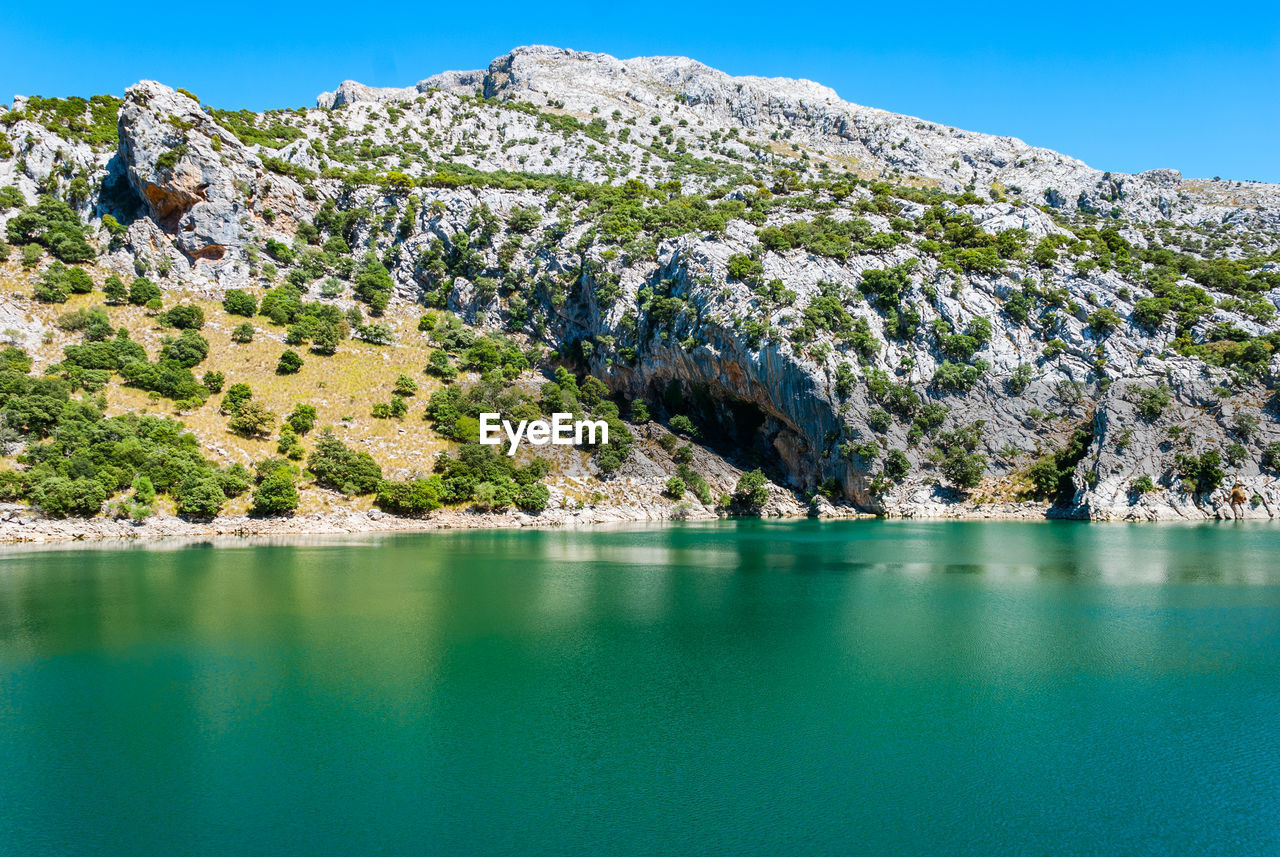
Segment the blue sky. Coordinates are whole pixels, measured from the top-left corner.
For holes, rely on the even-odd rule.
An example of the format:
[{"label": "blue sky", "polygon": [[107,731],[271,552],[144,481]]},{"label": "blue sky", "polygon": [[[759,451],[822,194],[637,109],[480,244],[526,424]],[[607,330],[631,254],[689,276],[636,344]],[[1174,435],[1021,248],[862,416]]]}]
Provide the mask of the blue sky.
[{"label": "blue sky", "polygon": [[1076,156],[1101,169],[1127,172],[1170,166],[1189,175],[1280,182],[1280,8],[1274,2],[1133,4],[1096,2],[1045,4],[1035,2],[823,4],[806,2],[646,3],[340,3],[276,4],[230,0],[164,4],[141,0],[127,4],[65,0],[54,8],[35,3],[12,4],[0,21],[0,100],[14,93],[53,95],[117,92],[144,76],[189,89],[214,106],[261,108],[312,104],[316,94],[349,77],[374,85],[406,85],[443,69],[479,68],[517,44],[543,43],[629,56],[661,54],[688,55],[731,73],[806,77],[832,86],[847,100],[979,131],[1011,135]]}]

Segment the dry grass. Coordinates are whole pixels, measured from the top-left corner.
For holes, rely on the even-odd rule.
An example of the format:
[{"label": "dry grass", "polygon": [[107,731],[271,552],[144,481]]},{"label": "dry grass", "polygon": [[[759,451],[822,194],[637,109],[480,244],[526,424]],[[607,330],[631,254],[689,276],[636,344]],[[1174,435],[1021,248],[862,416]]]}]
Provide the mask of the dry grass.
[{"label": "dry grass", "polygon": [[[276,362],[285,348],[285,330],[261,317],[250,319],[256,331],[253,343],[237,344],[230,341],[231,330],[247,319],[225,313],[219,302],[182,288],[169,288],[165,294],[166,307],[184,302],[201,306],[207,319],[201,333],[210,343],[209,357],[193,370],[199,378],[207,370],[224,372],[227,386],[240,382],[250,385],[255,398],[282,418],[299,403],[310,403],[317,408],[317,429],[332,424],[336,435],[357,448],[368,450],[392,477],[429,472],[436,453],[449,447],[422,419],[423,402],[439,384],[422,371],[432,350],[416,326],[422,311],[414,305],[394,301],[384,320],[396,329],[396,344],[376,346],[353,340],[344,342],[334,356],[313,355],[303,346],[294,347],[305,360],[302,369],[294,375],[276,375]],[[217,412],[221,396],[212,396],[201,408],[178,412],[171,401],[125,385],[115,376],[103,391],[109,415],[136,412],[170,416],[181,420],[196,437],[211,461],[250,463],[276,454],[276,438],[242,439],[227,430],[228,417]],[[58,330],[55,323],[60,315],[78,309],[103,305],[102,292],[71,296],[65,304],[42,304],[29,297],[37,273],[10,262],[0,267],[0,301],[45,326],[45,341],[30,349],[38,372],[62,358],[64,346],[80,342],[79,333]],[[114,327],[125,327],[154,360],[165,338],[177,332],[161,327],[150,313],[138,306],[105,307]],[[419,393],[410,400],[410,414],[402,419],[376,419],[371,416],[372,403],[390,401],[395,379],[402,373],[419,383]],[[350,499],[306,497],[303,512],[308,505],[352,507]],[[108,271],[88,267],[99,288]]]}]

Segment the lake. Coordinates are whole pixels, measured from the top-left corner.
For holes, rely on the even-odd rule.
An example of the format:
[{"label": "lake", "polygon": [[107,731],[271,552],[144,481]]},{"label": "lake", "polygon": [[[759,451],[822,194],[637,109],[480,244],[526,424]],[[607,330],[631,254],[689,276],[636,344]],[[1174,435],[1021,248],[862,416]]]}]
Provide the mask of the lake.
[{"label": "lake", "polygon": [[477,531],[360,538],[0,550],[0,855],[546,854],[1237,855],[1280,854],[1280,527],[1269,524],[1125,525],[1066,522],[731,521],[606,529]]}]

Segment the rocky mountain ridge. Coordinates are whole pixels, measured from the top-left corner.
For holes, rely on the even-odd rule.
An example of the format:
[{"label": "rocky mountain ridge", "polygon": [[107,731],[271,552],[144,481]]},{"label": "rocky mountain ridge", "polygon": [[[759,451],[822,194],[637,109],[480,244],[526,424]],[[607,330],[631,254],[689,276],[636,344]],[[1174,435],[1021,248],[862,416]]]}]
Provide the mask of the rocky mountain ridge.
[{"label": "rocky mountain ridge", "polygon": [[[986,506],[1105,519],[1280,515],[1276,469],[1276,308],[1280,300],[1280,187],[1253,183],[1185,180],[1171,169],[1121,176],[1011,138],[976,134],[848,103],[816,82],[729,76],[686,58],[618,58],[530,46],[495,59],[484,71],[444,72],[405,89],[374,89],[347,81],[310,108],[248,115],[204,108],[192,95],[148,80],[131,87],[116,111],[116,147],[70,132],[23,98],[0,118],[10,153],[0,152],[0,179],[32,203],[42,194],[65,197],[94,232],[101,265],[123,275],[162,270],[166,281],[216,298],[228,288],[265,289],[288,275],[315,297],[326,282],[352,283],[354,261],[371,252],[395,290],[390,313],[424,305],[451,311],[478,330],[498,330],[554,348],[556,360],[599,377],[623,403],[647,401],[661,417],[694,416],[705,442],[739,462],[762,461],[778,483],[884,514],[965,514]],[[325,298],[345,308],[368,300],[344,290]]]}]

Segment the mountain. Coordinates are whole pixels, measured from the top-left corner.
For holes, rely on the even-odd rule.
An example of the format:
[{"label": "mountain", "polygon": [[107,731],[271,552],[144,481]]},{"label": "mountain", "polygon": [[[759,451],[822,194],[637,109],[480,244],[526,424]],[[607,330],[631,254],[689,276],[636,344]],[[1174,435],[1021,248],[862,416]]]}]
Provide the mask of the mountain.
[{"label": "mountain", "polygon": [[[119,99],[18,99],[0,118],[0,181],[10,244],[42,244],[48,253],[24,268],[10,252],[0,316],[10,338],[71,389],[101,390],[108,416],[168,401],[197,436],[209,482],[233,462],[259,461],[277,446],[308,466],[286,476],[302,489],[302,512],[368,507],[373,492],[384,510],[406,512],[392,494],[418,488],[451,507],[512,505],[521,486],[546,484],[545,520],[573,519],[582,505],[614,517],[853,510],[898,515],[1007,515],[1134,519],[1273,516],[1280,512],[1276,310],[1280,295],[1280,186],[1150,172],[1106,173],[1051,150],[848,103],[814,81],[730,76],[684,57],[628,58],[538,46],[518,48],[481,70],[445,72],[398,90],[344,82],[309,107],[256,114],[205,107],[190,93],[143,80]],[[237,408],[187,385],[154,380],[167,366],[175,372],[217,366],[229,382],[247,383],[277,416],[301,400],[348,450],[368,446],[392,487],[327,479],[322,444],[303,432],[275,443],[230,431]],[[613,420],[620,443],[499,473],[475,456],[473,416],[485,407],[528,417],[560,407]],[[87,359],[88,341],[42,284],[69,262],[88,272],[94,287],[143,275],[160,286],[159,307],[106,307],[156,359]],[[33,480],[74,475],[40,457],[51,432],[10,407],[12,496],[41,504]],[[173,364],[173,306],[200,306],[209,355],[190,367]],[[235,343],[229,293],[262,306],[253,343]],[[300,373],[274,374],[266,352],[288,346],[306,355]],[[68,304],[86,313],[103,298],[95,291]],[[390,398],[401,373],[421,389]],[[183,485],[161,490],[182,508]],[[117,504],[128,492],[102,477]],[[769,482],[739,479],[758,466]],[[244,512],[248,495],[222,509]]]}]

